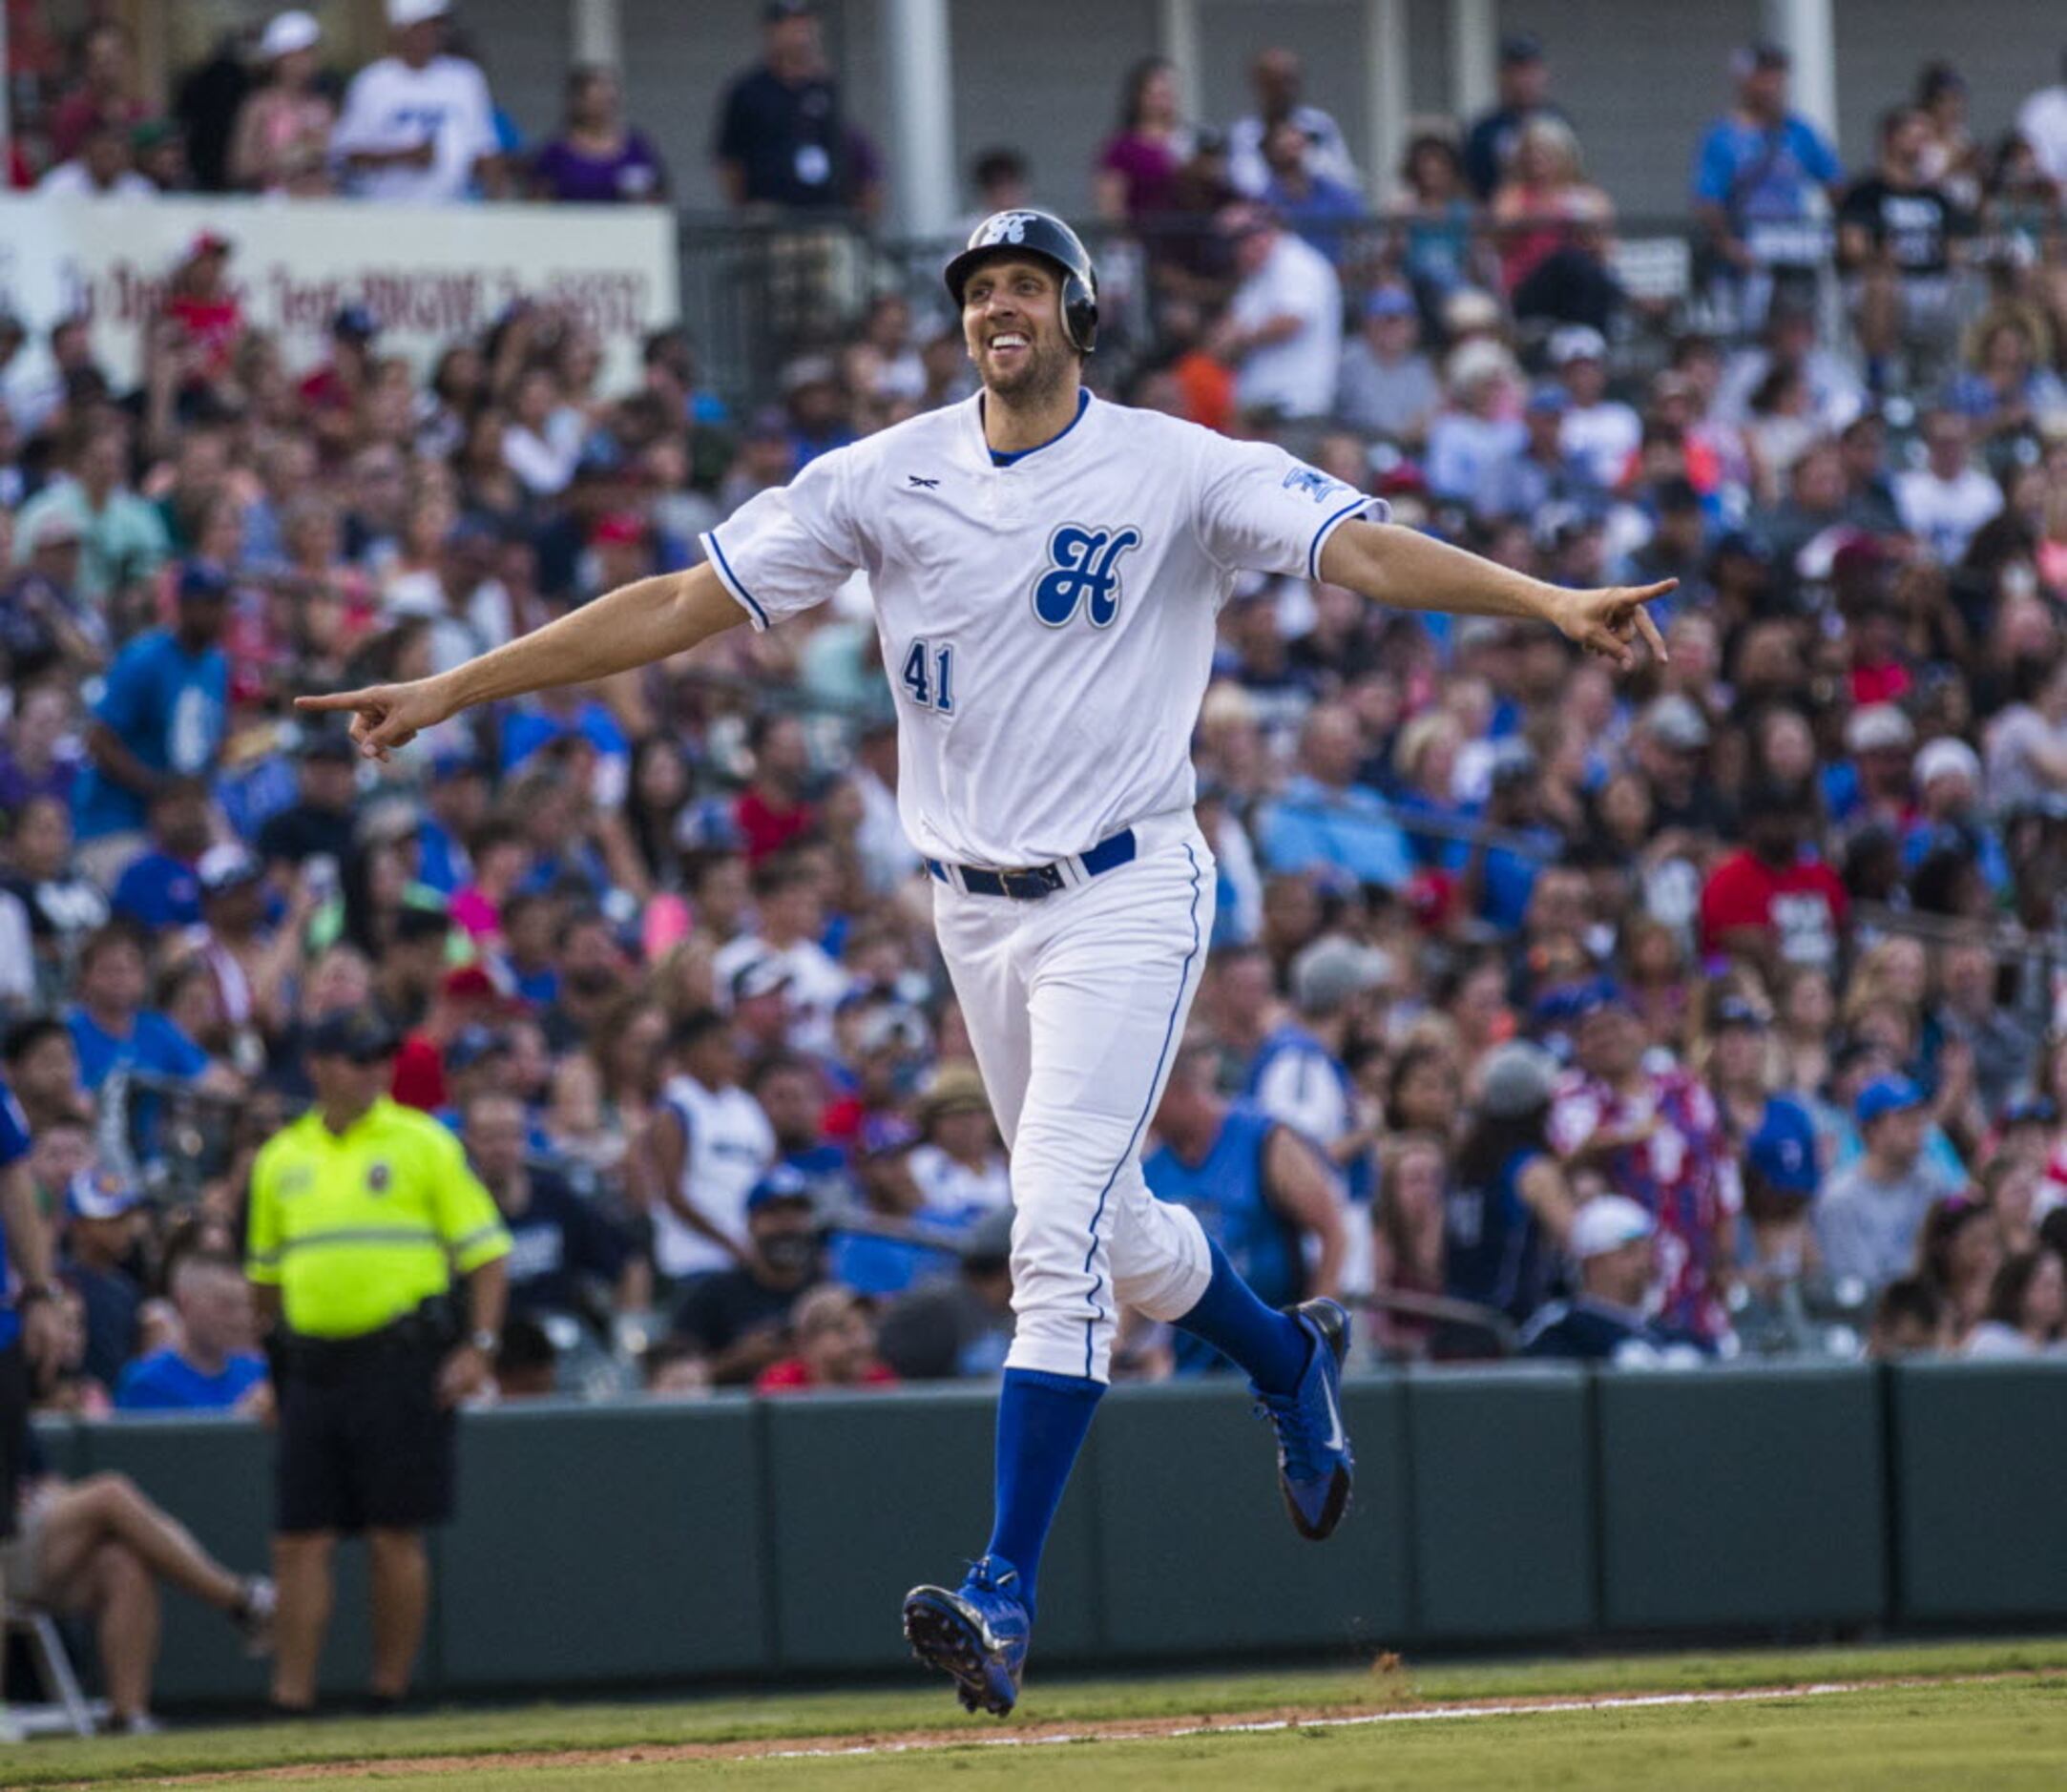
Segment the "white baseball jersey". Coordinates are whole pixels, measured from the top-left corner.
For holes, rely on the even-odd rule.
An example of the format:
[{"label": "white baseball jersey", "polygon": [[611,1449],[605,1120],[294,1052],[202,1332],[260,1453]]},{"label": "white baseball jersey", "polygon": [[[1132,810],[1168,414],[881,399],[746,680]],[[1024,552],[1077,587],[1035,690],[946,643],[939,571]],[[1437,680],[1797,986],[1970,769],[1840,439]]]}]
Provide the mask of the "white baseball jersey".
[{"label": "white baseball jersey", "polygon": [[1330,531],[1360,511],[1383,520],[1386,507],[1266,444],[1238,443],[1183,421],[1084,395],[1075,423],[1045,445],[996,462],[982,434],[981,394],[816,458],[786,487],[759,493],[702,539],[710,562],[759,630],[825,600],[857,569],[868,576],[886,667],[901,703],[899,808],[908,836],[924,855],[965,865],[1014,867],[1072,857],[1146,817],[1189,809],[1195,795],[1189,739],[1210,674],[1217,613],[1242,569],[1313,578]]},{"label": "white baseball jersey", "polygon": [[497,152],[491,91],[476,63],[442,54],[417,70],[394,56],[381,58],[362,70],[351,81],[330,144],[332,156],[341,159],[352,152],[410,149],[428,140],[434,145],[434,158],[428,169],[397,164],[364,170],[352,177],[351,190],[360,197],[391,202],[440,203],[465,198],[476,160]]}]

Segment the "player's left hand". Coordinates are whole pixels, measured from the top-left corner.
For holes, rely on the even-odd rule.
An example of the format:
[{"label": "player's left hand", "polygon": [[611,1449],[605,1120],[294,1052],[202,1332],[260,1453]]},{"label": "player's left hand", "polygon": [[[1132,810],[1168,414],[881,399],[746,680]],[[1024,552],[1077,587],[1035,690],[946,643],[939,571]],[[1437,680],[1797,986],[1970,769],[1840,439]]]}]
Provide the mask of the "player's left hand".
[{"label": "player's left hand", "polygon": [[1644,606],[1676,589],[1678,580],[1669,578],[1645,587],[1618,587],[1564,593],[1555,621],[1568,639],[1627,671],[1636,664],[1635,642],[1640,636],[1659,663],[1665,663],[1669,657],[1663,637]]},{"label": "player's left hand", "polygon": [[449,1409],[485,1386],[490,1380],[491,1368],[487,1357],[470,1343],[460,1345],[448,1356],[440,1367],[437,1384],[439,1407]]}]

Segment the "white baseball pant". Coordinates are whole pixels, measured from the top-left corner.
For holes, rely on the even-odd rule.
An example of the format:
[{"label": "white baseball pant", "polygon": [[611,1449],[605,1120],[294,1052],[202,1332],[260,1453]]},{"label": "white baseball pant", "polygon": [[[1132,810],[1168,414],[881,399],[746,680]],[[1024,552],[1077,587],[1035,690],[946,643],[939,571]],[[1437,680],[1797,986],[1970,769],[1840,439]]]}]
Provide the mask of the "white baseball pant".
[{"label": "white baseball pant", "polygon": [[1138,824],[1136,860],[1032,902],[965,893],[935,882],[936,930],[998,1125],[1011,1154],[1014,1335],[1006,1366],[1106,1381],[1118,1309],[1125,1304],[1166,1322],[1186,1314],[1202,1296],[1212,1274],[1207,1240],[1194,1214],[1151,1196],[1140,1169],[1140,1148],[1165,1085],[1206,960],[1215,908],[1215,860],[1188,811]]}]

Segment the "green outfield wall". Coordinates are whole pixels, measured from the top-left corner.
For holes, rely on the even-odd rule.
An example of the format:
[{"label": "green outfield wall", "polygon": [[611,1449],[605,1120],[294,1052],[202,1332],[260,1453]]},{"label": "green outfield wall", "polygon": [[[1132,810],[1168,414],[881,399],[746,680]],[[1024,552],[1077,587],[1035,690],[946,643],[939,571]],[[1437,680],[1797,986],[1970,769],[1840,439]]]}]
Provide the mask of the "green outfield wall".
[{"label": "green outfield wall", "polygon": [[[1233,1382],[1116,1389],[1101,1411],[1045,1562],[1038,1660],[1079,1667],[1284,1654],[1348,1658],[1381,1650],[2067,1621],[2067,1364],[1729,1367],[1651,1375],[1529,1366],[1420,1371],[1352,1382],[1346,1406],[1360,1462],[1355,1509],[1327,1546],[1300,1541],[1278,1505],[1270,1436]],[[991,1392],[962,1389],[618,1406],[535,1405],[467,1414],[461,1428],[461,1519],[434,1541],[435,1605],[421,1684],[433,1697],[844,1676],[899,1667],[898,1598],[914,1580],[954,1577],[987,1533],[991,1490]],[[270,1433],[232,1420],[141,1419],[43,1427],[44,1446],[62,1473],[126,1473],[236,1568],[263,1565],[270,1493]],[[168,1707],[257,1698],[263,1678],[219,1617],[176,1595],[168,1599],[159,1698]],[[367,1648],[363,1555],[347,1545],[324,1682],[341,1691],[363,1685]]]}]

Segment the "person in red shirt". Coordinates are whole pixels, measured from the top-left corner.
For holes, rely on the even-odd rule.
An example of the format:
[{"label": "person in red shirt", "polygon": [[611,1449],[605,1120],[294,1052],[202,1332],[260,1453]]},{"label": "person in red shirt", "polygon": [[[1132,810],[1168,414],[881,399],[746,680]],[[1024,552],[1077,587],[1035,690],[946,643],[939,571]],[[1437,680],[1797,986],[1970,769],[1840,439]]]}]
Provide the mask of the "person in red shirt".
[{"label": "person in red shirt", "polygon": [[206,228],[193,238],[182,260],[169,280],[164,314],[178,328],[178,344],[185,351],[186,384],[209,384],[228,374],[245,322],[238,295],[228,286],[227,267],[235,247],[228,238]]},{"label": "person in red shirt", "polygon": [[735,803],[734,820],[745,845],[749,865],[757,865],[811,829],[816,820],[815,808],[803,799],[810,769],[808,743],[800,719],[792,715],[763,715],[757,718],[749,740],[754,761],[753,779]]},{"label": "person in red shirt", "polygon": [[128,34],[118,23],[104,21],[90,27],[80,43],[81,64],[79,82],[57,103],[51,119],[51,138],[53,160],[60,162],[73,158],[95,125],[108,124],[126,129],[143,121],[148,112],[135,89]]},{"label": "person in red shirt", "polygon": [[1722,859],[1708,877],[1699,904],[1703,954],[1744,956],[1770,972],[1785,966],[1833,966],[1848,915],[1848,897],[1837,874],[1816,855],[1812,843],[1816,810],[1807,785],[1767,783],[1748,790],[1743,806],[1746,846]]},{"label": "person in red shirt", "polygon": [[793,1353],[767,1365],[753,1384],[759,1393],[785,1393],[824,1387],[852,1388],[894,1386],[899,1378],[877,1355],[875,1321],[871,1304],[850,1289],[829,1283],[811,1290],[799,1300],[792,1314]]}]

